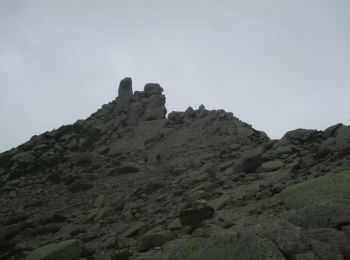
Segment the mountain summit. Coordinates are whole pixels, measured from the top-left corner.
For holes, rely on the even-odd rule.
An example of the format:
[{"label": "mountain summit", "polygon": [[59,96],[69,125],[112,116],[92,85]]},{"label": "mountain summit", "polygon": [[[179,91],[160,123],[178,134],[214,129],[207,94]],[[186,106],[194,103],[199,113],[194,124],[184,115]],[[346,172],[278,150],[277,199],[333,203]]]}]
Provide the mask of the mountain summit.
[{"label": "mountain summit", "polygon": [[289,131],[279,140],[270,140],[266,134],[241,121],[232,114],[223,110],[208,110],[202,105],[197,109],[189,108],[185,111],[167,113],[162,87],[154,82],[146,84],[143,91],[133,91],[131,77],[120,81],[117,98],[101,108],[88,118],[33,137],[27,142],[0,155],[0,259],[54,260],[103,259],[109,260],[128,259],[240,259],[244,260],[267,259],[285,260],[318,259],[350,259],[350,127],[340,124],[332,126],[323,131],[300,129]]}]

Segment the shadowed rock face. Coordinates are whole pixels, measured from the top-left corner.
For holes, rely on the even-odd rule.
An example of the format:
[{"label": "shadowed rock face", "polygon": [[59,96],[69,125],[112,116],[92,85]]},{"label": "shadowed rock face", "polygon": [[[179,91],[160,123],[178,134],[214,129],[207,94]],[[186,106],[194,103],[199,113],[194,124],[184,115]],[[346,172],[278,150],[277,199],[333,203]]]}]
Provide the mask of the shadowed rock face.
[{"label": "shadowed rock face", "polygon": [[189,107],[185,112],[171,112],[166,119],[165,98],[162,87],[154,82],[146,84],[143,91],[132,91],[132,78],[125,78],[120,83],[117,97],[86,119],[33,137],[27,142],[0,155],[0,259],[94,259],[284,259],[349,259],[350,213],[349,205],[350,153],[350,127],[338,124],[323,131],[300,129],[289,131],[281,140],[270,140],[266,134],[241,121],[232,114],[223,110],[208,110],[202,105],[197,109]]}]

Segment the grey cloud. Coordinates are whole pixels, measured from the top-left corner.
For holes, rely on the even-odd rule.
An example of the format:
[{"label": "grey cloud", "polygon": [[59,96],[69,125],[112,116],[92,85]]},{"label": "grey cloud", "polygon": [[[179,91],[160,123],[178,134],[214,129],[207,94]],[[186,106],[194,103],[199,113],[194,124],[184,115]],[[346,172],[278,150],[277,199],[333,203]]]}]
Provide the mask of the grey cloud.
[{"label": "grey cloud", "polygon": [[118,82],[125,76],[133,76],[134,90],[142,89],[146,82],[159,82],[165,89],[168,110],[183,110],[190,105],[195,107],[203,103],[209,108],[224,108],[275,139],[282,136],[286,131],[297,127],[322,129],[337,122],[349,124],[350,68],[350,1],[332,1],[320,0],[300,1],[253,0],[219,1],[194,0],[190,1],[151,0],[143,1],[102,1],[80,0],[70,1],[0,0],[0,151],[6,150],[27,140],[33,135],[85,117],[116,96]]}]

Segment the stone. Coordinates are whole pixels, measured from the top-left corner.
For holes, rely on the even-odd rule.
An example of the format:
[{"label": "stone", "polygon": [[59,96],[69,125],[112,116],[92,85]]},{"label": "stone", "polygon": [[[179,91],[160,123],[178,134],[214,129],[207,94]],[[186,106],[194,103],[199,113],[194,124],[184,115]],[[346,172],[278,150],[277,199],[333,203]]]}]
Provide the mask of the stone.
[{"label": "stone", "polygon": [[121,166],[117,167],[116,171],[118,175],[134,173],[140,172],[140,169],[138,165],[131,163],[127,163],[129,164],[125,164]]},{"label": "stone", "polygon": [[201,203],[198,205],[196,205],[191,208],[182,209],[180,213],[180,220],[183,226],[189,226],[193,229],[199,228],[201,224],[204,220],[212,218],[214,214],[214,208],[213,208],[205,203]]},{"label": "stone", "polygon": [[297,253],[302,253],[308,250],[307,242],[302,228],[293,225],[287,222],[279,221],[276,221],[264,224],[261,226],[262,231],[257,232],[267,238],[276,244],[281,252],[286,256],[290,256]]},{"label": "stone", "polygon": [[293,260],[319,260],[319,259],[313,252],[309,251],[308,252],[297,254],[296,254],[293,256]]},{"label": "stone", "polygon": [[144,88],[144,92],[145,92],[147,96],[158,95],[158,94],[162,94],[163,90],[164,91],[162,87],[159,84],[155,83],[147,83]]},{"label": "stone", "polygon": [[250,150],[243,153],[241,157],[236,164],[235,163],[234,169],[236,173],[252,173],[256,171],[260,166],[262,162],[262,158],[263,150],[258,148],[256,149]]},{"label": "stone", "polygon": [[118,96],[122,98],[127,97],[131,97],[133,95],[132,84],[132,79],[128,77],[127,77],[122,80],[121,80],[118,91]]},{"label": "stone", "polygon": [[341,126],[336,130],[335,135],[335,140],[337,148],[335,148],[339,151],[345,150],[346,149],[350,149],[350,127],[345,126]]},{"label": "stone", "polygon": [[335,136],[337,140],[349,140],[350,142],[350,127],[346,126],[340,126],[335,132]]},{"label": "stone", "polygon": [[96,208],[101,208],[107,206],[109,202],[109,198],[104,194],[102,194],[98,196],[95,200],[92,206]]},{"label": "stone", "polygon": [[314,165],[315,161],[314,157],[311,155],[307,155],[303,157],[298,161],[298,167],[302,169],[312,167],[310,166]]},{"label": "stone", "polygon": [[262,164],[258,170],[260,172],[270,172],[275,171],[283,167],[284,166],[284,162],[281,160],[271,160],[273,161],[269,161],[262,163]]},{"label": "stone", "polygon": [[335,229],[327,228],[316,228],[314,229],[310,229],[306,231],[306,236],[307,236],[312,239],[317,240],[333,247],[337,249],[343,254],[345,260],[346,259],[350,259],[350,239],[342,232]]},{"label": "stone", "polygon": [[78,260],[80,257],[82,253],[82,245],[80,241],[75,239],[73,240],[69,240],[57,243],[58,244],[52,244],[41,247],[35,250],[28,254],[28,255],[25,260],[63,260],[61,259],[68,260]]},{"label": "stone", "polygon": [[174,219],[172,222],[171,221],[168,225],[168,229],[171,230],[178,230],[182,228],[182,226],[181,222],[179,218]]},{"label": "stone", "polygon": [[26,224],[24,223],[18,223],[20,224],[15,224],[8,226],[4,227],[1,229],[0,230],[0,248],[1,250],[1,246],[5,246],[7,244],[15,237],[20,234],[21,230],[23,230],[26,226]]},{"label": "stone", "polygon": [[269,150],[265,153],[263,155],[264,160],[271,160],[285,158],[295,152],[295,148],[294,146],[290,144],[286,144],[286,145],[275,146],[271,149]]},{"label": "stone", "polygon": [[134,237],[140,235],[141,235],[146,231],[146,227],[147,227],[145,223],[139,221],[134,223],[129,227],[129,228],[123,235],[128,238]]},{"label": "stone", "polygon": [[68,191],[74,193],[82,191],[86,191],[91,189],[95,186],[93,184],[89,183],[86,182],[82,180],[79,180],[74,182],[68,186]]},{"label": "stone", "polygon": [[343,124],[341,123],[337,123],[339,124],[336,124],[325,129],[324,131],[327,137],[333,136],[336,131],[339,127],[343,126]]},{"label": "stone", "polygon": [[142,251],[146,251],[155,247],[159,247],[166,243],[174,238],[174,236],[172,232],[168,230],[150,230],[143,235],[138,242],[138,250],[142,252]]},{"label": "stone", "polygon": [[350,238],[350,225],[346,225],[342,227],[341,230],[343,232]]},{"label": "stone", "polygon": [[202,104],[201,104],[198,109],[200,111],[204,111],[205,110],[205,106]]},{"label": "stone", "polygon": [[297,128],[299,129],[292,130],[287,132],[282,138],[285,138],[290,140],[301,141],[305,141],[309,139],[314,134],[318,132],[317,130],[313,130],[307,129]]},{"label": "stone", "polygon": [[209,193],[203,190],[197,190],[193,192],[189,194],[188,193],[187,199],[192,206],[192,203],[199,200],[208,199],[209,195]]},{"label": "stone", "polygon": [[317,259],[322,259],[329,260],[327,259],[338,260],[344,260],[344,258],[342,254],[339,250],[339,249],[332,246],[323,242],[317,240],[311,239],[309,241],[309,246],[314,254],[316,255]]},{"label": "stone", "polygon": [[35,159],[34,155],[30,152],[21,152],[12,157],[11,160],[12,162],[16,162],[20,164],[30,164],[34,162],[35,160]]},{"label": "stone", "polygon": [[17,197],[17,193],[14,191],[10,191],[8,195],[11,199],[13,199]]},{"label": "stone", "polygon": [[219,166],[219,170],[222,172],[228,169],[229,168],[231,168],[232,169],[235,163],[235,160],[232,160],[228,161],[224,163]]},{"label": "stone", "polygon": [[115,260],[127,260],[131,259],[132,255],[133,257],[133,252],[129,249],[120,249],[122,250],[117,250],[113,252],[113,255],[112,259]]}]

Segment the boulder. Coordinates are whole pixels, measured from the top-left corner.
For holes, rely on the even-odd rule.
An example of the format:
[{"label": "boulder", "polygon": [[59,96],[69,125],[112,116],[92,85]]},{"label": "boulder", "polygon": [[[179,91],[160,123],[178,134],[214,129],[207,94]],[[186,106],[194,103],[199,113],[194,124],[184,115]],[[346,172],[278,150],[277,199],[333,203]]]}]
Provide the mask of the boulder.
[{"label": "boulder", "polygon": [[142,234],[146,231],[146,227],[147,227],[145,223],[139,221],[134,223],[129,227],[129,228],[124,234],[125,237],[129,238],[134,237],[138,235]]},{"label": "boulder", "polygon": [[314,229],[310,229],[306,231],[306,235],[307,237],[324,243],[333,247],[334,248],[339,250],[343,255],[345,260],[346,260],[350,259],[350,239],[342,232],[335,229],[325,228],[316,228]]},{"label": "boulder", "polygon": [[335,132],[335,136],[337,140],[345,140],[350,141],[350,127],[348,126],[340,126]]},{"label": "boulder", "polygon": [[307,155],[303,157],[298,161],[298,167],[302,169],[304,168],[308,168],[315,164],[315,160],[313,156],[311,155]]},{"label": "boulder", "polygon": [[287,145],[282,145],[274,147],[263,154],[264,159],[267,160],[272,160],[276,159],[285,158],[292,154],[296,150],[294,146],[290,144],[285,144]]},{"label": "boulder", "polygon": [[151,230],[142,235],[138,242],[138,250],[141,251],[146,251],[155,247],[159,247],[166,243],[174,238],[174,236],[172,232],[168,230],[160,230],[154,229],[156,230]]},{"label": "boulder", "polygon": [[315,130],[305,129],[300,128],[298,129],[292,130],[287,132],[282,138],[284,138],[288,139],[292,141],[301,141],[301,142],[305,141],[309,139],[313,136],[313,134],[317,133],[319,131]]},{"label": "boulder", "polygon": [[74,193],[82,191],[86,191],[91,189],[95,186],[94,185],[83,180],[77,180],[68,186],[68,191]]},{"label": "boulder", "polygon": [[179,218],[174,219],[172,222],[170,222],[167,227],[170,230],[178,230],[182,228],[182,226],[181,222]]},{"label": "boulder", "polygon": [[270,172],[275,171],[283,167],[284,165],[283,161],[281,160],[271,160],[273,161],[269,161],[262,163],[262,164],[258,170],[260,172]]},{"label": "boulder", "polygon": [[333,125],[325,129],[324,131],[327,137],[332,136],[333,136],[335,132],[339,127],[343,126],[343,124],[342,123],[338,123],[338,124]]},{"label": "boulder", "polygon": [[120,166],[116,169],[117,174],[120,175],[124,174],[135,173],[140,172],[140,169],[138,165],[133,163],[126,163],[128,164],[124,164]]},{"label": "boulder", "polygon": [[[313,254],[313,255],[310,256],[313,257],[314,254],[318,260],[322,259],[327,260],[344,260],[343,254],[341,253],[339,249],[333,246],[323,242],[314,239],[310,239],[308,244]],[[303,257],[302,260],[304,260]]]},{"label": "boulder", "polygon": [[341,228],[342,232],[344,232],[350,239],[350,225],[346,225]]},{"label": "boulder", "polygon": [[155,83],[147,83],[144,88],[144,92],[145,92],[147,96],[158,95],[158,94],[162,94],[163,90],[164,91],[162,87],[159,84]]},{"label": "boulder", "polygon": [[11,158],[11,161],[14,162],[21,164],[30,164],[34,162],[35,160],[35,159],[34,155],[30,152],[20,152]]},{"label": "boulder", "polygon": [[262,230],[259,232],[262,236],[267,238],[277,245],[280,251],[286,256],[290,257],[296,254],[305,252],[309,249],[307,245],[307,241],[304,235],[302,228],[293,225],[287,222],[279,221],[272,221],[274,222],[267,223],[258,228]]},{"label": "boulder", "polygon": [[82,245],[80,241],[78,240],[68,240],[56,244],[52,244],[41,247],[35,250],[28,254],[28,255],[25,260],[78,260],[80,257],[82,253]]},{"label": "boulder", "polygon": [[252,173],[256,171],[260,166],[262,162],[263,149],[257,148],[255,149],[249,150],[243,153],[241,157],[237,162],[234,167],[235,172],[240,173]]},{"label": "boulder", "polygon": [[181,223],[185,226],[189,226],[193,229],[200,227],[202,221],[212,218],[214,214],[214,208],[211,207],[205,203],[197,203],[199,204],[193,206],[192,208],[188,208],[181,210],[180,215],[180,219]]}]

